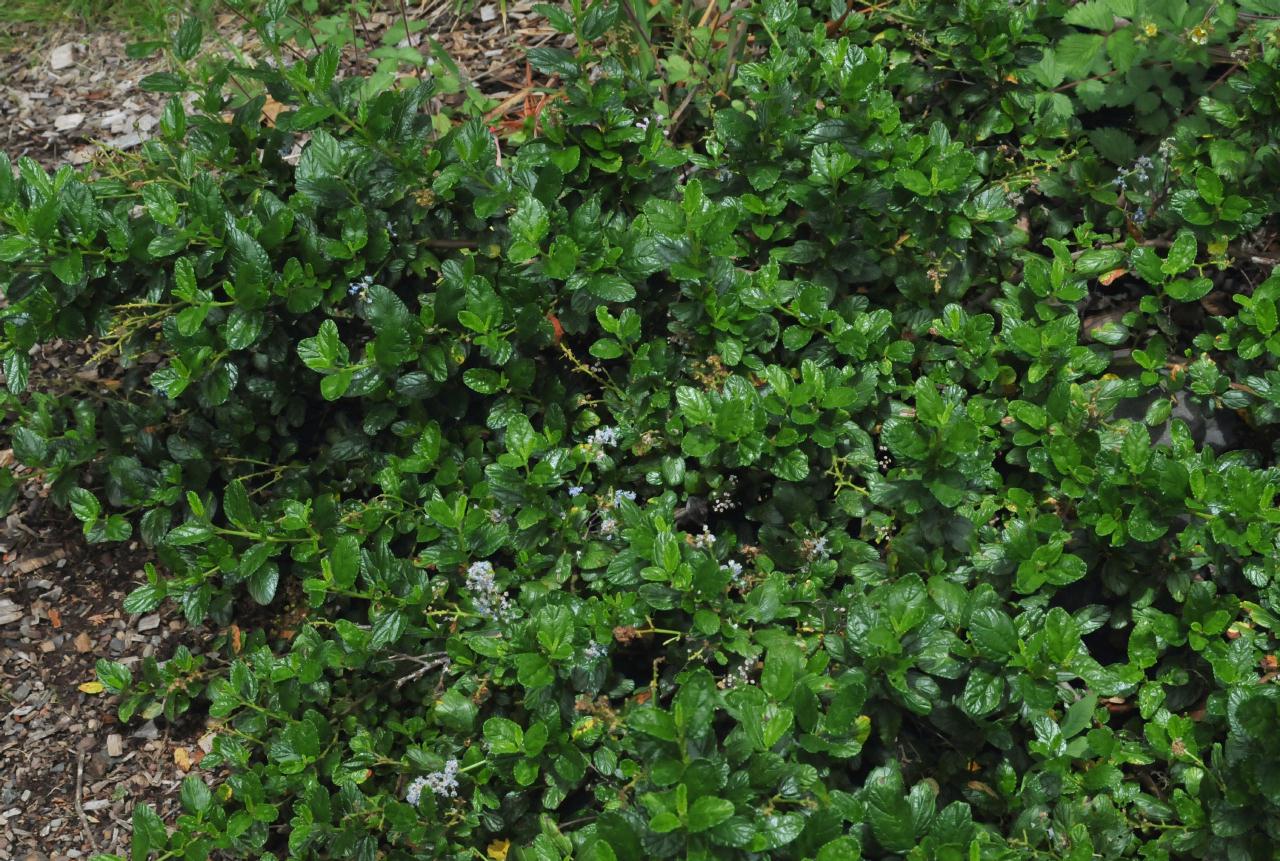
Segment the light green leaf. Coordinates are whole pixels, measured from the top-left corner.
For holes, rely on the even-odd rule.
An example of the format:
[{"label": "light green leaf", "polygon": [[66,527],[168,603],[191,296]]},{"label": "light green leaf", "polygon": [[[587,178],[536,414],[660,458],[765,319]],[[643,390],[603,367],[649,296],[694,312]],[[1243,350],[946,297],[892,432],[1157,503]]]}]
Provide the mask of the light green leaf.
[{"label": "light green leaf", "polygon": [[732,816],[734,812],[734,806],[732,802],[725,799],[712,796],[704,796],[696,800],[690,805],[687,818],[689,832],[694,833],[703,832],[723,822]]}]

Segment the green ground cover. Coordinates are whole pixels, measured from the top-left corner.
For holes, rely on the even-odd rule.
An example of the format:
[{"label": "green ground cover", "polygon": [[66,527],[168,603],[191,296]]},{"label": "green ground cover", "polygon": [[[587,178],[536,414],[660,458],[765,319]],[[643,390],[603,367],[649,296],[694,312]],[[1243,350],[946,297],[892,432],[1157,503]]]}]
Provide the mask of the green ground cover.
[{"label": "green ground cover", "polygon": [[[222,731],[182,793],[188,814],[169,824],[143,806],[134,815],[134,858],[569,859],[1271,859],[1280,833],[1276,434],[1280,389],[1275,238],[1280,11],[1265,0],[813,4],[782,0],[702,7],[601,2],[540,9],[566,40],[527,51],[534,88],[521,119],[499,122],[482,96],[437,98],[447,74],[340,76],[336,45],[311,45],[303,12],[277,0],[248,11],[271,62],[200,61],[200,19],[186,20],[166,48],[173,63],[144,86],[172,96],[155,140],[89,174],[4,162],[0,174],[1,346],[12,449],[99,542],[141,538],[157,559],[125,608],[138,613],[175,601],[190,621],[239,626],[213,653],[98,668],[124,719],[208,713]],[[30,372],[33,345],[89,337],[120,386],[98,397]]]}]

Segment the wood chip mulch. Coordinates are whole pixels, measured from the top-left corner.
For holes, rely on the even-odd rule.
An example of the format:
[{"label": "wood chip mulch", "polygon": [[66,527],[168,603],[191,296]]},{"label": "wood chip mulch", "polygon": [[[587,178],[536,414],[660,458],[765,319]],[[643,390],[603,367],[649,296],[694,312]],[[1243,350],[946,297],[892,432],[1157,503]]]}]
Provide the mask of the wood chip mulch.
[{"label": "wood chip mulch", "polygon": [[[162,55],[132,60],[125,52],[133,37],[111,30],[36,32],[23,40],[29,47],[0,54],[0,147],[13,160],[28,155],[51,170],[64,163],[87,166],[101,150],[129,151],[138,147],[156,128],[167,95],[144,92],[138,84],[148,74],[168,69]],[[453,14],[453,0],[438,0],[412,9],[412,18],[431,25],[401,41],[398,47],[415,47],[428,61],[427,70],[436,63],[428,36],[447,52],[470,85],[501,102],[545,81],[531,80],[524,59],[524,49],[546,44],[569,45],[533,8],[534,0],[520,0],[503,10],[496,2],[477,5],[462,19]],[[350,46],[345,50],[342,67],[345,74],[366,74],[378,65],[368,51],[380,46],[387,29],[400,21],[400,14],[391,10],[356,20],[352,27],[367,49]],[[215,21],[225,44],[252,57],[260,48],[253,37],[241,31],[242,22],[228,13]],[[216,41],[208,40],[211,50],[218,49]]]},{"label": "wood chip mulch", "polygon": [[[168,605],[149,615],[126,614],[120,609],[125,595],[141,582],[145,552],[134,543],[110,547],[85,545],[78,524],[35,494],[19,503],[0,528],[0,857],[56,861],[85,857],[95,851],[125,852],[133,804],[147,801],[165,816],[176,812],[177,787],[213,741],[199,714],[170,726],[161,718],[123,726],[116,720],[117,701],[104,693],[85,693],[80,686],[96,681],[95,664],[100,657],[118,661],[136,671],[145,657],[167,658],[180,643],[200,653],[214,632],[190,626]],[[0,461],[11,456],[0,450]]]}]

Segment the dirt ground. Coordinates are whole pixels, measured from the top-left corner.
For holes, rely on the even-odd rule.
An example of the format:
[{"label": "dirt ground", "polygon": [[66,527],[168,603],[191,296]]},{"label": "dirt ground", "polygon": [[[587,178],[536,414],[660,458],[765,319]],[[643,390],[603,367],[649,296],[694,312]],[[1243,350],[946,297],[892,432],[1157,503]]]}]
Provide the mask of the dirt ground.
[{"label": "dirt ground", "polygon": [[209,739],[199,718],[170,728],[161,720],[120,726],[113,697],[81,692],[80,686],[95,679],[94,664],[105,657],[135,668],[145,656],[167,657],[182,642],[199,652],[214,632],[189,627],[167,607],[146,616],[124,614],[120,608],[123,598],[138,582],[144,555],[135,544],[108,548],[87,546],[81,539],[78,524],[36,495],[8,516],[0,536],[0,857],[35,860],[85,857],[95,851],[124,851],[132,806],[147,801],[164,815],[176,807],[177,787]]},{"label": "dirt ground", "polygon": [[[0,526],[0,861],[54,861],[87,857],[97,852],[127,853],[130,815],[136,803],[150,803],[171,822],[181,781],[195,767],[212,739],[198,706],[175,727],[160,719],[121,725],[116,718],[117,701],[105,693],[84,692],[80,687],[95,680],[95,661],[105,657],[135,668],[149,655],[165,661],[180,643],[202,654],[221,632],[207,627],[191,628],[170,605],[146,616],[122,612],[123,597],[140,583],[147,552],[138,545],[87,545],[75,521],[51,504],[34,482]],[[124,48],[135,37],[108,29],[68,29],[62,23],[58,29],[30,29],[10,42],[22,48],[0,53],[0,147],[14,161],[26,155],[52,170],[63,164],[91,167],[94,155],[104,147],[127,151],[139,146],[157,125],[164,97],[140,91],[138,81],[163,67],[162,59],[130,60]],[[448,3],[410,7],[414,17],[432,22],[428,32],[483,92],[517,109],[530,80],[522,50],[557,38],[527,0],[507,6],[505,19],[493,3],[476,6],[460,20]],[[46,354],[45,373],[82,373],[77,344]],[[233,18],[217,21],[221,34],[238,47],[252,50]],[[362,23],[372,43],[394,18],[384,12]],[[368,70],[372,63],[351,51],[344,64],[347,74]],[[0,467],[12,464],[7,429],[0,424]]]},{"label": "dirt ground", "polygon": [[[116,31],[68,29],[64,28],[13,40],[25,47],[0,54],[0,146],[14,161],[25,154],[52,170],[63,164],[86,165],[101,147],[126,151],[138,147],[158,124],[161,108],[168,96],[142,92],[137,83],[148,74],[166,69],[164,58],[129,59],[125,49],[137,37]],[[432,25],[412,36],[412,46],[426,57],[432,52],[422,35],[430,36],[448,53],[470,83],[499,102],[513,96],[529,84],[523,50],[561,39],[533,9],[533,0],[509,3],[503,15],[495,3],[478,4],[462,19],[454,14],[453,0],[435,0],[431,4],[408,5],[410,17]],[[255,41],[240,29],[241,21],[225,14],[216,21],[225,45],[253,56]],[[396,10],[361,19],[357,31],[369,46],[377,46],[387,28],[401,19]],[[365,54],[349,48],[345,53],[343,67],[346,74],[368,73],[376,64]]]}]

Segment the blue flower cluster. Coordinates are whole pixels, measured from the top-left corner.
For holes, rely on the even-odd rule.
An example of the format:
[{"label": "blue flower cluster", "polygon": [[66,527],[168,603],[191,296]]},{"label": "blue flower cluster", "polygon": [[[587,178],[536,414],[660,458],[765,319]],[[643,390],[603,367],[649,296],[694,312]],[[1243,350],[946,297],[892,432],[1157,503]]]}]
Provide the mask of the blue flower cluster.
[{"label": "blue flower cluster", "polygon": [[456,797],[458,786],[457,775],[459,771],[459,764],[456,758],[449,758],[441,770],[416,778],[410,785],[406,793],[406,800],[409,804],[417,806],[420,802],[423,789],[429,788],[438,795],[449,798]]},{"label": "blue flower cluster", "polygon": [[500,590],[496,583],[494,567],[487,561],[477,561],[470,566],[467,574],[466,587],[472,594],[473,602],[479,615],[494,621],[509,621],[513,615],[514,609],[507,594]]}]

